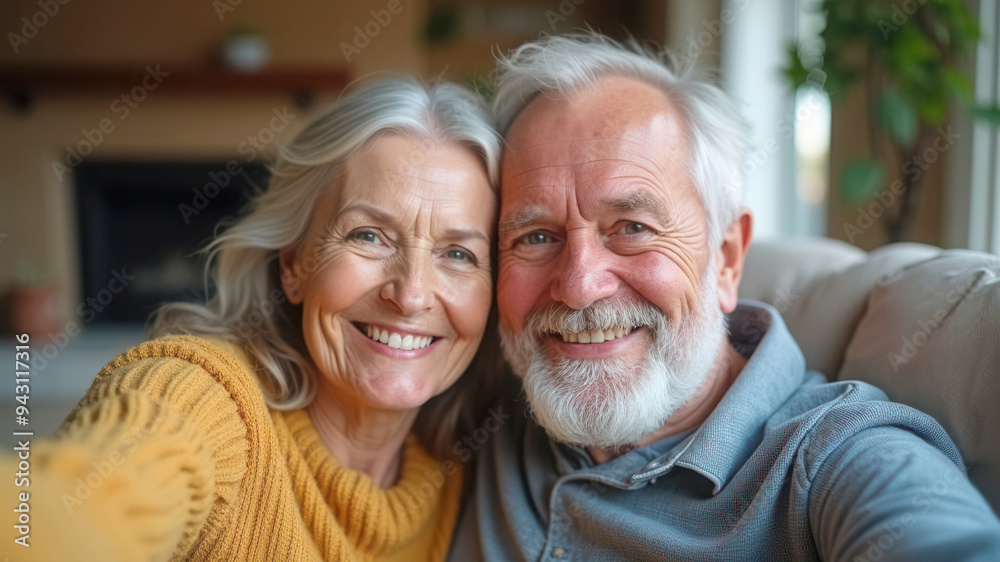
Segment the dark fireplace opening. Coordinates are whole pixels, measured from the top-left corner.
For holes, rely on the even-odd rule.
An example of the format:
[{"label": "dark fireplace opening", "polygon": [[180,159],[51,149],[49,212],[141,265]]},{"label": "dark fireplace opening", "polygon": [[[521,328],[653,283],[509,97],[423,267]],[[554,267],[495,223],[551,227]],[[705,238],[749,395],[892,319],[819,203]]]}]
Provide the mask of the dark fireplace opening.
[{"label": "dark fireplace opening", "polygon": [[221,222],[238,214],[255,188],[265,188],[268,174],[265,165],[230,162],[171,162],[96,161],[81,163],[74,171],[76,194],[83,299],[76,311],[85,323],[143,323],[158,305],[172,301],[204,301],[204,257],[194,254],[211,240]]}]

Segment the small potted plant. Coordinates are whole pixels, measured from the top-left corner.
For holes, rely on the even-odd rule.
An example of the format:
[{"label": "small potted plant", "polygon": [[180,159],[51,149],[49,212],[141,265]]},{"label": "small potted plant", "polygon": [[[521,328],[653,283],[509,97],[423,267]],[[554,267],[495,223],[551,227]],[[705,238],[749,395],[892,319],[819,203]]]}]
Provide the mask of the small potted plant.
[{"label": "small potted plant", "polygon": [[60,331],[62,316],[62,300],[58,286],[44,282],[35,268],[23,265],[19,269],[15,282],[8,292],[8,302],[9,310],[8,327],[14,334],[27,333],[40,340]]}]

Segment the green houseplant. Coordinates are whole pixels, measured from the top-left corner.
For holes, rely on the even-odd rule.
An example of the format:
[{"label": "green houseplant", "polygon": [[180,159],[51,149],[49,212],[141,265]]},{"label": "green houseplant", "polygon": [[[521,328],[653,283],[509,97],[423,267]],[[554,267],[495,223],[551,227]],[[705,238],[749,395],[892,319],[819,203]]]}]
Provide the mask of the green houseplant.
[{"label": "green houseplant", "polygon": [[[960,0],[824,0],[814,6],[825,13],[826,25],[820,36],[822,47],[817,54],[799,45],[790,46],[786,75],[794,88],[813,83],[827,91],[834,103],[842,102],[850,88],[862,84],[867,103],[874,113],[867,121],[869,154],[846,163],[841,170],[840,199],[849,205],[869,203],[879,193],[891,188],[894,196],[882,219],[890,242],[905,240],[918,207],[923,180],[923,165],[932,155],[936,160],[950,105],[955,101],[976,118],[986,119],[995,124],[1000,120],[1000,111],[995,107],[981,107],[974,104],[970,82],[960,68],[961,59],[980,39],[979,24]],[[899,170],[902,174],[891,184],[887,183],[887,170]]]}]

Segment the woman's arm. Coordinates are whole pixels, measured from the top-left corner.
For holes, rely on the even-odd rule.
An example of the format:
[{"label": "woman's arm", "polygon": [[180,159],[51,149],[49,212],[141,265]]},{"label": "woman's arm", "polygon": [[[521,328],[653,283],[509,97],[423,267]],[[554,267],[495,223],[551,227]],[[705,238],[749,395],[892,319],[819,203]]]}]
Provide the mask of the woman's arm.
[{"label": "woman's arm", "polygon": [[[12,502],[22,491],[30,492],[30,548],[14,543],[18,531],[7,526],[11,535],[0,550],[0,554],[14,558],[46,560],[92,558],[106,560],[163,560],[186,554],[197,540],[210,540],[222,529],[204,529],[211,510],[228,510],[234,501],[246,467],[246,426],[227,390],[204,369],[180,358],[158,357],[129,362],[99,378],[53,439],[31,443],[30,487],[16,487],[13,477],[2,479],[2,496]],[[0,459],[0,474],[14,475],[19,459],[10,454]]]}]

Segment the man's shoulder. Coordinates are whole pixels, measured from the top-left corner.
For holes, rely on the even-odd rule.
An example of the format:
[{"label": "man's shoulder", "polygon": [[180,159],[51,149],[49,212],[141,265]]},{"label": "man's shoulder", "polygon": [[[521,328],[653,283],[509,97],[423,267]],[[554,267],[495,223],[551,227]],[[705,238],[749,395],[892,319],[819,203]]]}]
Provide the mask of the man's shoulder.
[{"label": "man's shoulder", "polygon": [[890,401],[883,391],[870,384],[857,380],[827,381],[821,374],[810,372],[802,386],[768,420],[765,431],[769,435],[796,435],[806,467],[817,467],[832,453],[850,442],[875,433],[891,433],[895,435],[908,435],[914,442],[922,441],[941,451],[957,464],[961,465],[961,457],[954,443],[939,423],[931,416],[906,405]]},{"label": "man's shoulder", "polygon": [[813,371],[807,371],[800,385],[780,407],[776,409],[769,420],[769,426],[775,426],[791,421],[802,422],[814,419],[828,411],[863,403],[887,401],[886,394],[873,385],[859,381],[829,381],[823,374]]}]

